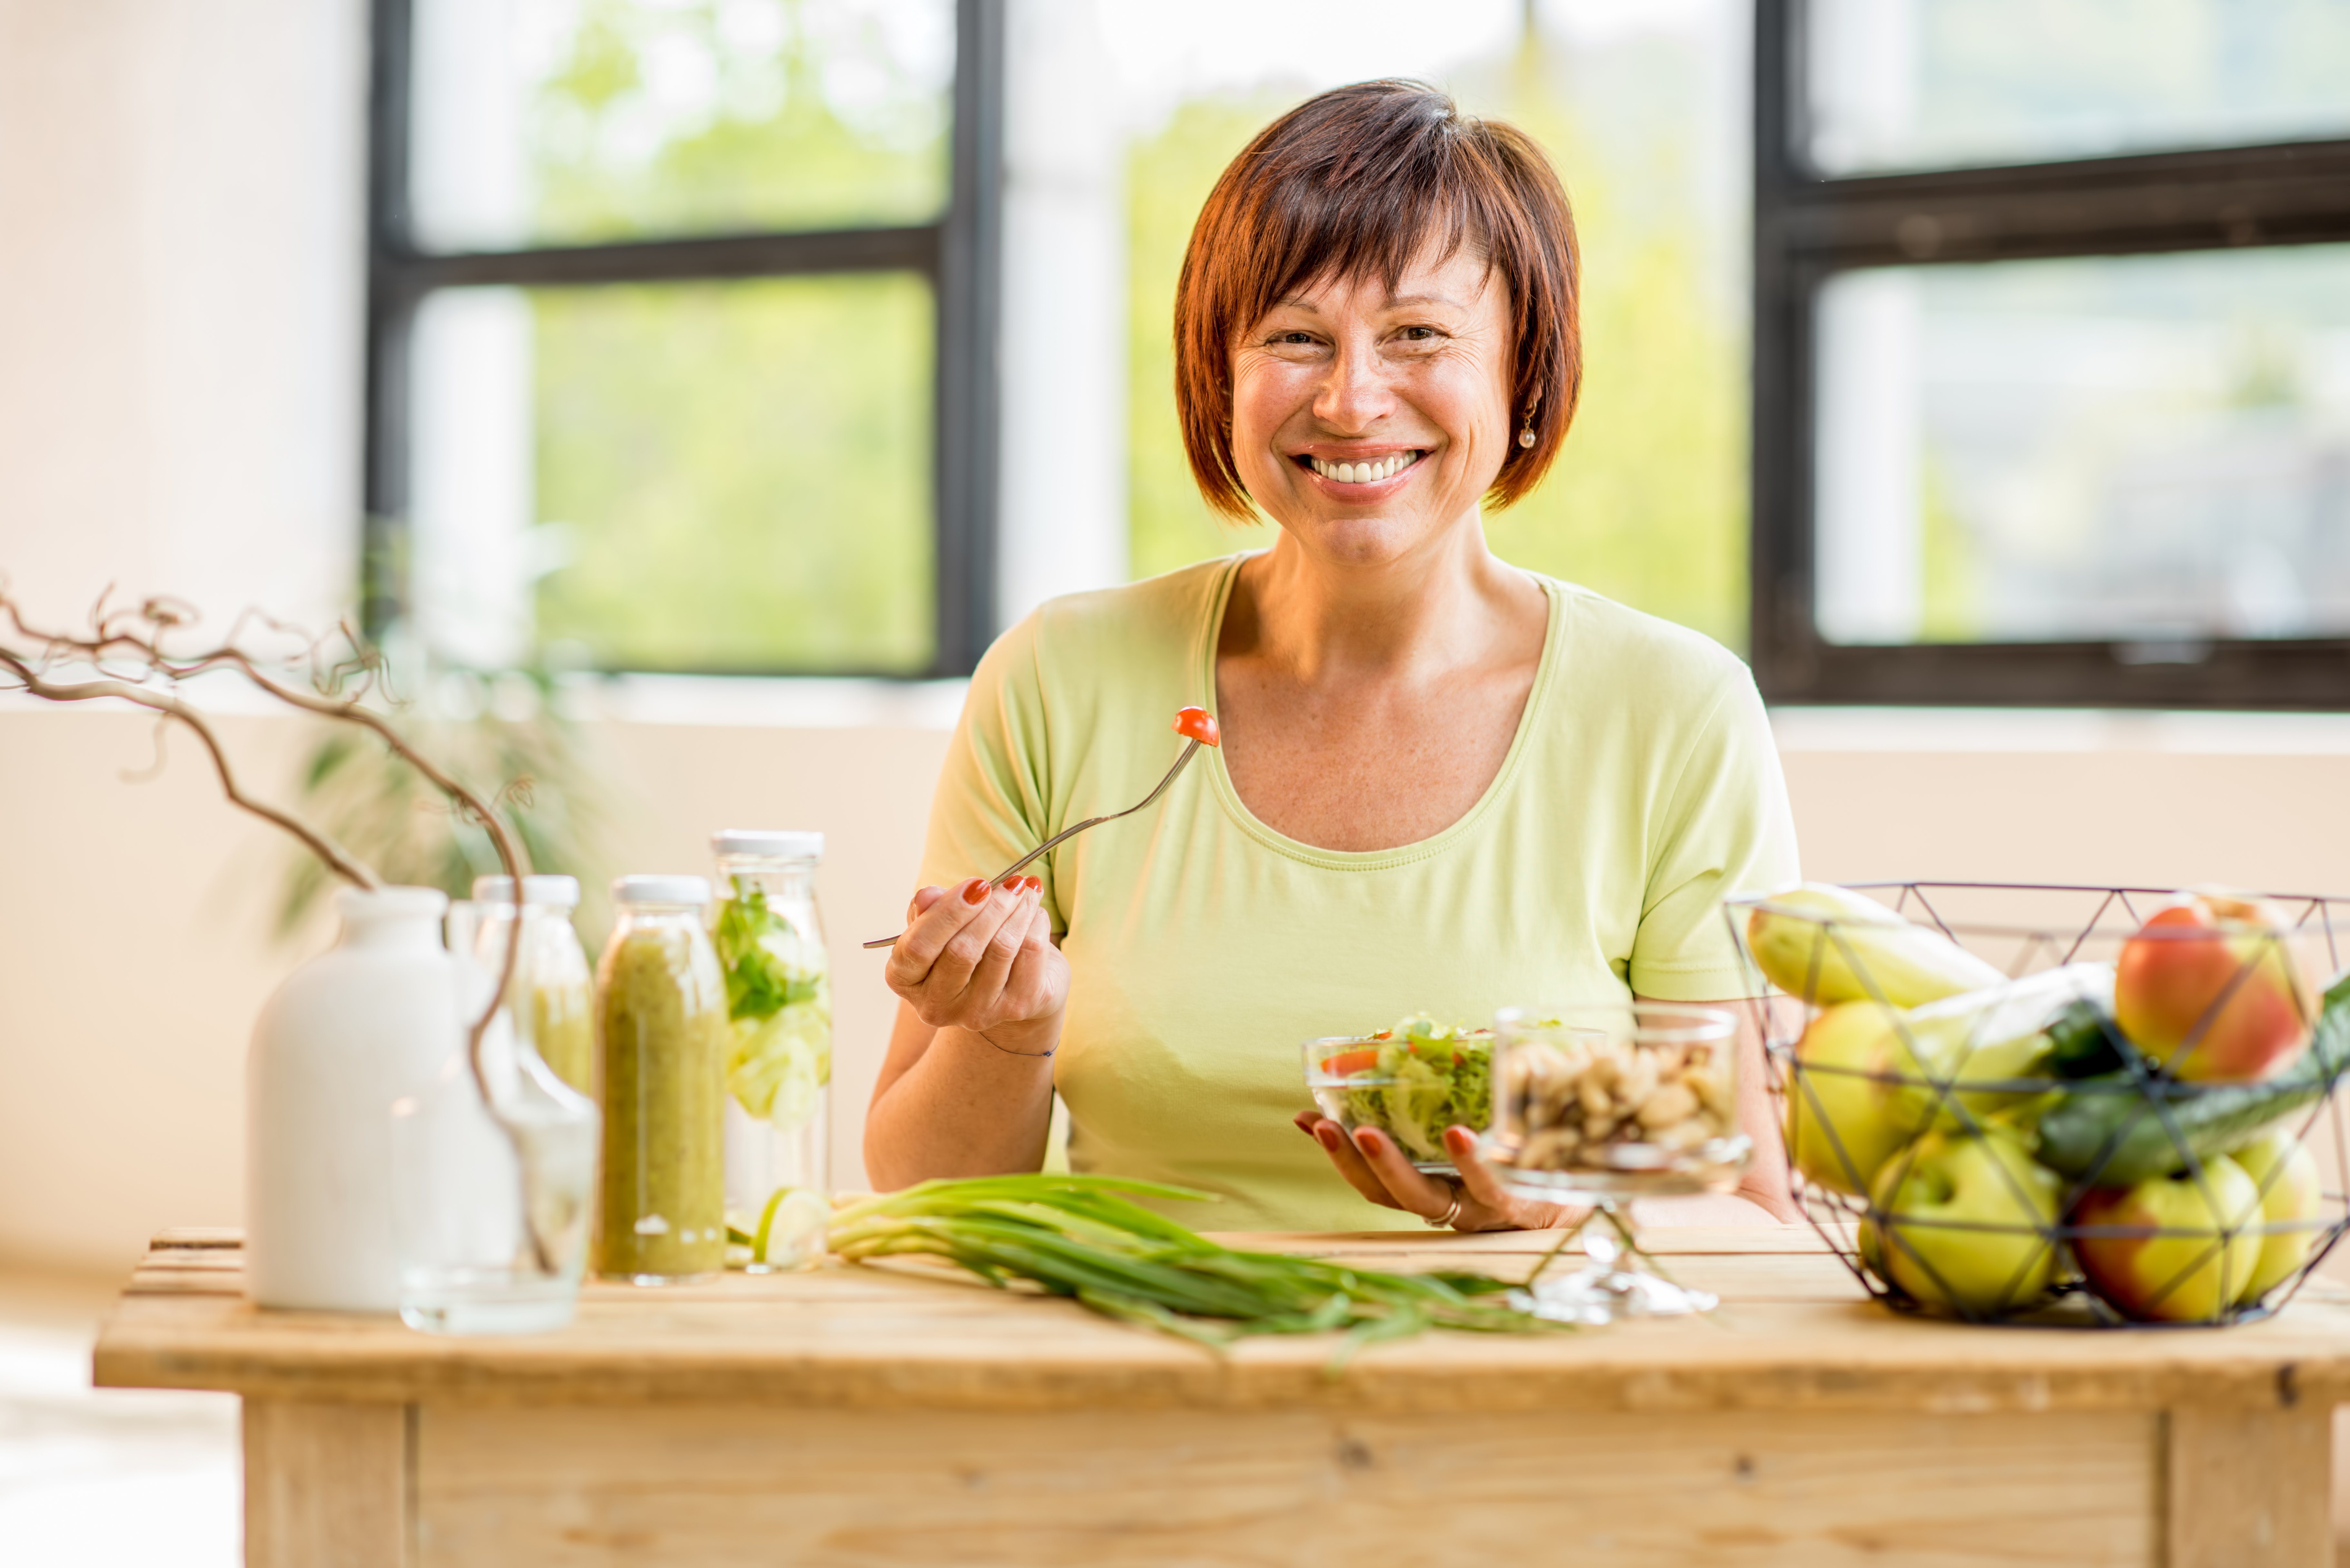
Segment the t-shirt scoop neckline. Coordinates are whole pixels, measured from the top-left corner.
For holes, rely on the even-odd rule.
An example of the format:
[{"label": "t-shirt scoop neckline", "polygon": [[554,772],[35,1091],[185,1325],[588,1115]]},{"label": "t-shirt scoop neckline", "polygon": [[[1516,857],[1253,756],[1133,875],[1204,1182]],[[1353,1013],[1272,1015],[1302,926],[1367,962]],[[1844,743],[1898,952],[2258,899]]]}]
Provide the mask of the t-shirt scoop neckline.
[{"label": "t-shirt scoop neckline", "polygon": [[[1537,732],[1553,687],[1564,639],[1564,597],[1556,585],[1538,573],[1524,573],[1546,596],[1545,633],[1535,676],[1502,765],[1479,798],[1462,815],[1430,837],[1389,848],[1364,851],[1333,850],[1308,845],[1282,834],[1259,819],[1240,797],[1231,779],[1220,747],[1208,761],[1213,792],[1223,812],[1245,835],[1271,850],[1293,859],[1326,869],[1371,871],[1393,868],[1435,857],[1475,830],[1505,799]],[[1203,704],[1219,721],[1215,662],[1222,626],[1240,568],[1262,552],[1244,552],[1230,557],[1219,574],[1195,636],[1194,668],[1201,685]]]}]

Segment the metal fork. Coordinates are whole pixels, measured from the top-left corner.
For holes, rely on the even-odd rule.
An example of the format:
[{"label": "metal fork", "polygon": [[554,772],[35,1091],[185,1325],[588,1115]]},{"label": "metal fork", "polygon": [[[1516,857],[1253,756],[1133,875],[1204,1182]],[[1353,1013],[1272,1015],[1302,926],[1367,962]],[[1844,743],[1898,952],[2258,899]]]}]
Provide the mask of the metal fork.
[{"label": "metal fork", "polygon": [[[1008,866],[988,882],[993,888],[1066,841],[1088,829],[1140,812],[1159,800],[1202,745],[1199,738],[1191,738],[1167,774],[1143,800],[1123,811],[1082,821],[1060,832]],[[891,947],[904,935],[903,931],[891,937],[866,941],[861,946],[867,950]]]}]

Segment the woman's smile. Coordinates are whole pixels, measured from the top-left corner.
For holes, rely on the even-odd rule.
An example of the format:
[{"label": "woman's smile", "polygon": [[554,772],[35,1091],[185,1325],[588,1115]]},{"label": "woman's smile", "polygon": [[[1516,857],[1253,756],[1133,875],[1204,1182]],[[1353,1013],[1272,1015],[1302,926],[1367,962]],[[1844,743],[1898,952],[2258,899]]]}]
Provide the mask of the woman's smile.
[{"label": "woman's smile", "polygon": [[1291,461],[1323,481],[1321,487],[1336,498],[1361,501],[1384,500],[1403,488],[1409,475],[1428,453],[1429,448],[1329,449],[1324,452],[1304,452],[1294,454]]}]

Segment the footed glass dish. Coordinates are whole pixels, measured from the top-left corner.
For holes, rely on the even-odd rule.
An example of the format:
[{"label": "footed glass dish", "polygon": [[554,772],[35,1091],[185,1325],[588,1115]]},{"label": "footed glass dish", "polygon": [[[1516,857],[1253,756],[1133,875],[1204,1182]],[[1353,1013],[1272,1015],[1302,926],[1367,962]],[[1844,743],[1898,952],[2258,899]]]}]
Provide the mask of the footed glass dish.
[{"label": "footed glass dish", "polygon": [[1479,1152],[1510,1190],[1525,1198],[1594,1206],[1581,1231],[1587,1266],[1564,1278],[1541,1272],[1513,1300],[1528,1310],[1558,1321],[1599,1324],[1624,1317],[1675,1315],[1711,1311],[1719,1298],[1671,1281],[1638,1246],[1629,1207],[1634,1199],[1729,1191],[1736,1186],[1753,1152],[1736,1118],[1737,1018],[1722,1009],[1627,1000],[1618,1003],[1555,1009],[1505,1009],[1497,1015],[1494,1116]]}]

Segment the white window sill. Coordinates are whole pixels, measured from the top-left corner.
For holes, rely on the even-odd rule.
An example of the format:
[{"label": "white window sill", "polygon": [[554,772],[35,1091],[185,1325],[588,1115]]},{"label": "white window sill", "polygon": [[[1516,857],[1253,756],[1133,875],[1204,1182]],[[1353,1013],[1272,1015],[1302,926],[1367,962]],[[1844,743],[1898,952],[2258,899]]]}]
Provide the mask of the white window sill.
[{"label": "white window sill", "polygon": [[2259,755],[2350,755],[2350,713],[2314,713],[2049,709],[1789,706],[1772,709],[1771,719],[1779,748],[1785,753],[2118,753]]},{"label": "white window sill", "polygon": [[954,727],[969,682],[962,679],[914,681],[866,679],[783,678],[628,674],[582,680],[567,694],[580,717],[628,723],[813,729],[889,728],[945,731]]}]

